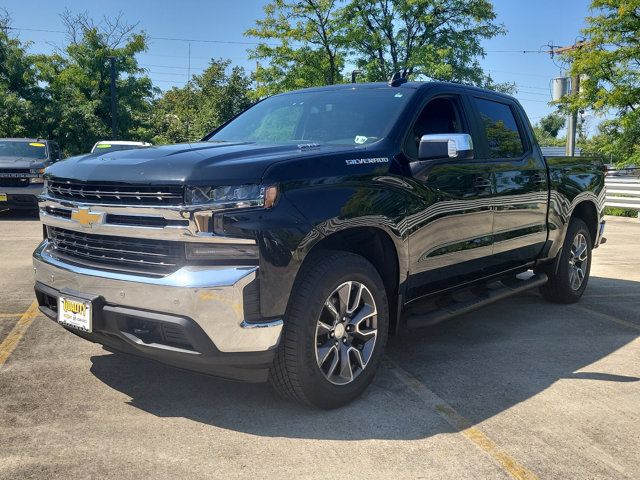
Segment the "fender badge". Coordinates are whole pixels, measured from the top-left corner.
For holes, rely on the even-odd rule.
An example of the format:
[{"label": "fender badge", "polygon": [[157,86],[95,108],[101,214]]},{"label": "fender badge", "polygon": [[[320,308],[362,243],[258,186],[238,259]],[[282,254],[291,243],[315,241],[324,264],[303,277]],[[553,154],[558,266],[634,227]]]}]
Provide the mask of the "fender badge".
[{"label": "fender badge", "polygon": [[345,160],[346,165],[354,165],[369,164],[384,163],[388,163],[389,159],[386,157],[377,157],[373,158],[353,159],[351,159]]}]

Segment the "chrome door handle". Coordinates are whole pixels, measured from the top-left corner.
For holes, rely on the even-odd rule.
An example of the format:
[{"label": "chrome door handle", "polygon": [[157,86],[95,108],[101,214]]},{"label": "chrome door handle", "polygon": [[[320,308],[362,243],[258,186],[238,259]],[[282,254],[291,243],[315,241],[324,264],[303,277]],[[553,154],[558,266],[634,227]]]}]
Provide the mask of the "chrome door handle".
[{"label": "chrome door handle", "polygon": [[487,179],[482,177],[477,177],[474,183],[474,187],[477,189],[481,189],[482,190],[487,189],[491,187],[491,181]]},{"label": "chrome door handle", "polygon": [[546,182],[546,178],[539,174],[536,174],[531,177],[531,182],[537,185],[538,185],[542,184]]}]

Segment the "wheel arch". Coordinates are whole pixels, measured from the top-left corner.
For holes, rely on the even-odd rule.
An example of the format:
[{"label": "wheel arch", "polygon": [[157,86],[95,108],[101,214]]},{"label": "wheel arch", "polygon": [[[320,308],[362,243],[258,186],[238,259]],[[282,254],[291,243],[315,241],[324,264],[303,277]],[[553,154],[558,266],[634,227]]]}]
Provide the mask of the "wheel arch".
[{"label": "wheel arch", "polygon": [[590,200],[583,200],[575,206],[571,214],[571,219],[578,218],[585,222],[589,231],[591,238],[591,242],[596,243],[598,232],[598,210],[596,204]]},{"label": "wheel arch", "polygon": [[340,230],[320,239],[307,253],[297,276],[304,272],[304,266],[307,259],[320,254],[324,250],[344,251],[360,255],[369,261],[378,272],[384,284],[389,304],[389,329],[390,333],[396,332],[398,325],[397,320],[398,316],[400,292],[402,285],[400,259],[398,248],[391,235],[382,228],[370,226],[351,227]]}]

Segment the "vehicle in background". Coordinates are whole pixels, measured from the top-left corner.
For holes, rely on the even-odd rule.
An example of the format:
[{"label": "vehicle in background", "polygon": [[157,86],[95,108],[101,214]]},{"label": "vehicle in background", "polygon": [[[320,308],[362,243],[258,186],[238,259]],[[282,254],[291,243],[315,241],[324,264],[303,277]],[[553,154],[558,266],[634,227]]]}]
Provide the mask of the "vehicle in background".
[{"label": "vehicle in background", "polygon": [[152,144],[147,142],[127,141],[118,141],[115,140],[111,141],[99,141],[92,147],[91,153],[104,153],[123,150],[139,149],[143,148],[147,148],[152,146]]},{"label": "vehicle in background", "polygon": [[[34,253],[35,287],[41,311],[79,336],[114,349],[189,369],[235,379],[270,382],[286,397],[321,408],[333,408],[355,399],[370,384],[383,357],[387,335],[406,329],[424,327],[531,288],[540,288],[545,299],[560,303],[578,302],[588,284],[592,250],[602,242],[605,189],[602,161],[581,157],[543,156],[522,106],[511,96],[473,87],[439,82],[401,82],[345,84],[286,93],[262,100],[198,142],[70,159],[48,169],[40,211],[46,237]],[[526,301],[513,301],[509,308],[527,308]]]},{"label": "vehicle in background", "polygon": [[37,197],[42,191],[44,181],[43,176],[45,168],[62,158],[60,149],[56,142],[37,138],[0,138],[0,209],[8,208],[13,209],[38,209]]},{"label": "vehicle in background", "polygon": [[607,167],[607,177],[635,177],[640,176],[640,166],[635,165],[631,165],[619,168],[612,164],[608,164]]}]

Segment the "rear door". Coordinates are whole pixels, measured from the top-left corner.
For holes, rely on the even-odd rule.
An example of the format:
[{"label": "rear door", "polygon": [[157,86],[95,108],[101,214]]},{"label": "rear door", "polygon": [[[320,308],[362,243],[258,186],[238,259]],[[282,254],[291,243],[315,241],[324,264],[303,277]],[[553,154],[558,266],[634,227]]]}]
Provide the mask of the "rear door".
[{"label": "rear door", "polygon": [[493,253],[491,262],[487,267],[495,273],[524,265],[537,258],[544,246],[547,235],[548,182],[546,165],[529,133],[530,127],[519,104],[505,97],[475,95],[471,98],[480,132],[480,141],[477,149],[478,155],[490,164],[494,175],[495,191],[493,222]]},{"label": "rear door", "polygon": [[421,198],[421,205],[409,205],[409,214],[406,219],[409,235],[410,270],[408,295],[409,299],[414,298],[479,278],[485,274],[485,267],[492,254],[492,235],[493,223],[492,198],[495,192],[491,172],[492,162],[477,158],[467,159],[447,158],[423,161],[417,160],[417,145],[421,136],[426,134],[469,133],[475,141],[476,134],[475,127],[468,119],[473,118],[468,101],[463,94],[435,93],[426,100],[421,112],[409,131],[408,140],[405,144],[405,154],[409,159],[416,190]]}]

